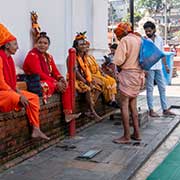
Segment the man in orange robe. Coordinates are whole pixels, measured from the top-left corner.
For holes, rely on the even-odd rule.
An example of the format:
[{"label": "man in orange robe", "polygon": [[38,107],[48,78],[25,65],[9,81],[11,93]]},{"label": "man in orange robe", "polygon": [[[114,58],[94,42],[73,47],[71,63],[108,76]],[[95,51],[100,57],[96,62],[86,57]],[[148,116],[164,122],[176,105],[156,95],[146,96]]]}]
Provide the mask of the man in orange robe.
[{"label": "man in orange robe", "polygon": [[49,140],[49,136],[48,138],[40,129],[39,120],[39,108],[40,110],[39,100],[38,96],[32,93],[30,93],[26,91],[20,91],[20,90],[16,88],[16,78],[15,67],[14,62],[11,56],[11,55],[15,54],[18,48],[18,46],[16,38],[8,31],[4,25],[0,24],[0,111],[3,112],[9,112],[15,110],[20,110],[23,106],[26,110],[26,111],[30,124],[32,127],[32,137],[35,138],[42,138],[48,140]]}]

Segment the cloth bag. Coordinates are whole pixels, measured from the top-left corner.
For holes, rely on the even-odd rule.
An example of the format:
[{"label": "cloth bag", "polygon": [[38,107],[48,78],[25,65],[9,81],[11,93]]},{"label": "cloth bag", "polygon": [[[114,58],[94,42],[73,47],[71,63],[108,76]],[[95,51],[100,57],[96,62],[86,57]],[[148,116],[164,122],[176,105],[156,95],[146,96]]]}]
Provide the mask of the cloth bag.
[{"label": "cloth bag", "polygon": [[151,67],[156,63],[163,57],[165,56],[164,52],[163,52],[150,40],[143,38],[142,37],[140,50],[139,57],[139,62],[142,69],[146,70],[150,70]]},{"label": "cloth bag", "polygon": [[35,74],[31,74],[33,75],[26,75],[26,79],[27,87],[28,91],[29,91],[38,95],[38,96],[42,96],[42,89],[40,81],[40,79],[39,75]]},{"label": "cloth bag", "polygon": [[36,94],[39,96],[42,96],[42,89],[40,80],[40,76],[37,74],[28,75],[26,74],[21,74],[17,75],[17,81],[22,81],[26,82],[27,88],[28,91]]}]

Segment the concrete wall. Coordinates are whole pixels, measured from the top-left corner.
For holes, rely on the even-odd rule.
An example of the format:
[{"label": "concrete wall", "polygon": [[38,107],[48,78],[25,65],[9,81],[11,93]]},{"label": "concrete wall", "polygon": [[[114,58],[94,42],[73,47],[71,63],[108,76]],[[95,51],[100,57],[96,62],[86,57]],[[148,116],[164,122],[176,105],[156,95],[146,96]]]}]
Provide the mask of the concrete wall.
[{"label": "concrete wall", "polygon": [[31,49],[32,45],[30,33],[31,28],[30,11],[36,11],[39,16],[39,23],[41,27],[42,31],[46,31],[51,39],[51,43],[49,51],[53,56],[56,62],[60,68],[61,72],[65,75],[66,71],[65,64],[66,58],[68,54],[68,50],[72,45],[73,39],[77,32],[83,31],[87,31],[87,35],[88,39],[91,43],[92,52],[99,60],[107,49],[107,0],[53,0],[5,0],[0,0],[1,4],[0,9],[1,14],[0,21],[7,26],[10,31],[17,37],[19,45],[19,49],[14,58],[17,65],[21,67],[26,54]]}]

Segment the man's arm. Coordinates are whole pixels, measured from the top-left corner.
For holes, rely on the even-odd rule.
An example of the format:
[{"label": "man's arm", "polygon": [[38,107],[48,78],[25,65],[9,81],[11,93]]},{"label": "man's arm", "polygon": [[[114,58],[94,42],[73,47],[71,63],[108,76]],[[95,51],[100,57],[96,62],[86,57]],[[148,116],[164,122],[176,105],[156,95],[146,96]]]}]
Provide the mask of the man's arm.
[{"label": "man's arm", "polygon": [[[166,57],[166,56],[162,58],[162,62],[164,66],[167,73],[171,72],[170,71],[170,70],[167,64]],[[161,45],[160,49],[163,51],[164,51],[163,40],[162,38],[161,43],[160,47]]]},{"label": "man's arm", "polygon": [[170,71],[170,70],[166,62],[166,57],[163,57],[162,60],[162,62],[165,68],[167,73],[171,72]]}]

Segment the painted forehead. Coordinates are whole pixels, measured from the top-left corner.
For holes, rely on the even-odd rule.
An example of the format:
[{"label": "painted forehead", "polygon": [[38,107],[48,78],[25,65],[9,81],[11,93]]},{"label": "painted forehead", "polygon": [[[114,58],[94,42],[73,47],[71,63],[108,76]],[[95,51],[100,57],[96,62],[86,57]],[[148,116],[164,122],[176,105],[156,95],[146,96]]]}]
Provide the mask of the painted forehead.
[{"label": "painted forehead", "polygon": [[82,45],[87,43],[86,42],[85,40],[78,40],[78,45]]}]

